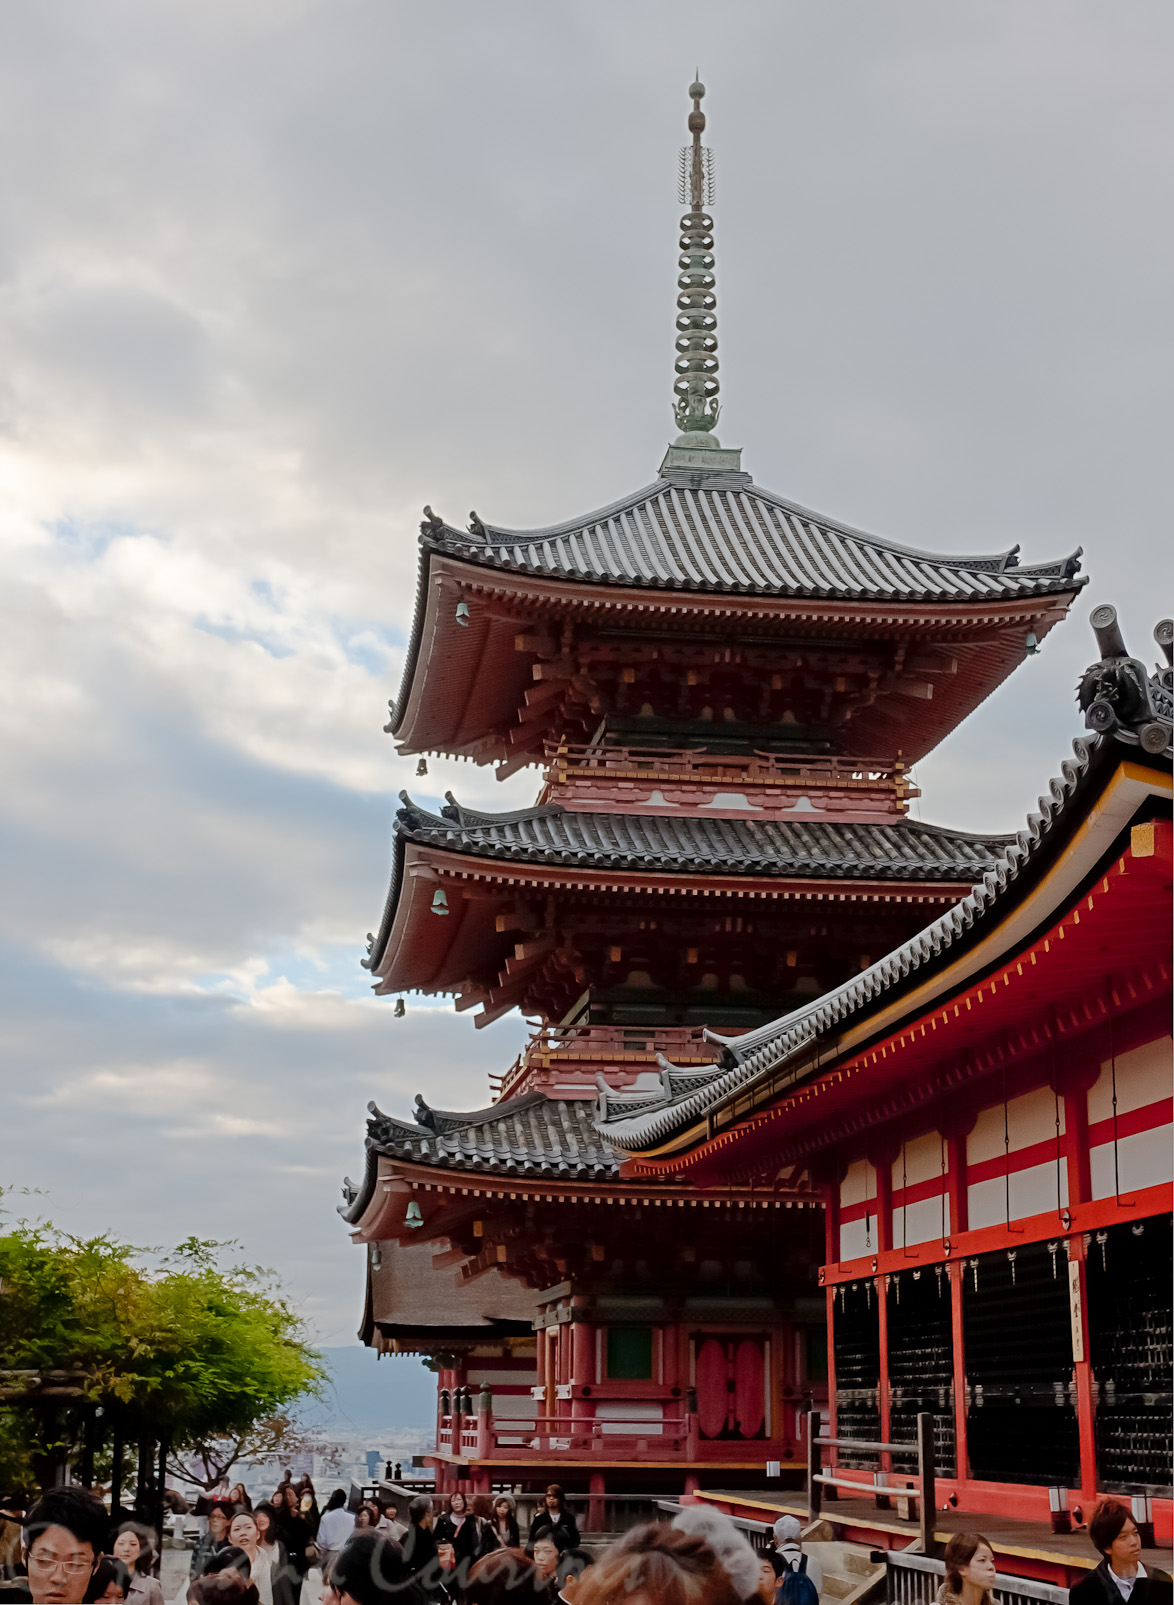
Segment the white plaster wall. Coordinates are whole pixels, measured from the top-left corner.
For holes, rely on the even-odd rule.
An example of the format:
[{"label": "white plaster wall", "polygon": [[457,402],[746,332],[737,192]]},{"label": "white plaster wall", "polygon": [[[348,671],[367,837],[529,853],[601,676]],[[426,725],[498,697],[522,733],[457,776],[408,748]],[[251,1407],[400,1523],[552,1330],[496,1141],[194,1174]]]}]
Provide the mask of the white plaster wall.
[{"label": "white plaster wall", "polygon": [[[1011,1152],[1055,1138],[1056,1102],[1051,1088],[1044,1087],[1007,1100],[1007,1123]],[[1004,1108],[1001,1102],[982,1111],[967,1139],[967,1162],[971,1166],[1004,1155]],[[1064,1132],[1063,1098],[1060,1102],[1060,1131]]]},{"label": "white plaster wall", "polygon": [[[1116,1058],[1116,1077],[1119,1114],[1170,1098],[1174,1089],[1174,1059],[1172,1038],[1168,1035],[1121,1055]],[[1112,1117],[1112,1069],[1109,1061],[1104,1061],[1098,1079],[1088,1094],[1088,1117],[1091,1124]]]},{"label": "white plaster wall", "polygon": [[602,1434],[639,1435],[643,1433],[654,1436],[659,1436],[663,1429],[663,1406],[655,1402],[637,1401],[628,1402],[612,1401],[600,1401],[595,1408],[595,1417],[601,1424]]},{"label": "white plaster wall", "polygon": [[943,1143],[937,1132],[930,1132],[905,1143],[903,1166],[902,1153],[898,1154],[891,1167],[892,1183],[895,1192],[902,1187],[904,1177],[910,1185],[941,1178],[946,1160]]},{"label": "white plaster wall", "polygon": [[[1010,1216],[1012,1223],[1019,1218],[1055,1211],[1057,1207],[1057,1167],[1053,1161],[1010,1174]],[[1005,1224],[1007,1217],[1007,1198],[1005,1177],[1001,1176],[972,1185],[968,1189],[970,1229]],[[1068,1201],[1066,1165],[1062,1160],[1059,1169],[1059,1199],[1062,1208]]]},{"label": "white plaster wall", "polygon": [[[1168,1124],[1149,1131],[1121,1138],[1118,1145],[1118,1165],[1121,1195],[1125,1197],[1137,1190],[1174,1180],[1174,1127]],[[1093,1199],[1100,1199],[1115,1196],[1114,1150],[1112,1142],[1092,1148],[1090,1155],[1090,1168]]]},{"label": "white plaster wall", "polygon": [[874,1167],[867,1160],[858,1160],[850,1166],[840,1186],[840,1196],[841,1208],[875,1199],[876,1195],[876,1179]]},{"label": "white plaster wall", "polygon": [[944,1217],[947,1233],[949,1229],[949,1208],[947,1199],[943,1217],[943,1200],[941,1196],[917,1201],[904,1208],[898,1207],[894,1208],[893,1231],[893,1243],[896,1248],[939,1239],[943,1236],[942,1226]]},{"label": "white plaster wall", "polygon": [[840,1235],[840,1261],[856,1259],[877,1251],[878,1239],[878,1228],[875,1210],[871,1217],[871,1243],[866,1241],[866,1223],[864,1218],[841,1224]]}]

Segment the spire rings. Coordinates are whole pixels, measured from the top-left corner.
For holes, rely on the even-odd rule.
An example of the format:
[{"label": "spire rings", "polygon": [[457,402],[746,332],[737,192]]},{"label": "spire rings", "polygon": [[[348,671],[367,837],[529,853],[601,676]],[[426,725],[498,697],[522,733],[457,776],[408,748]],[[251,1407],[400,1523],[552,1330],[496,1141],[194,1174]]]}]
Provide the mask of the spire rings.
[{"label": "spire rings", "polygon": [[714,196],[713,160],[711,152],[699,142],[707,122],[699,106],[705,87],[698,81],[689,87],[693,105],[687,124],[693,142],[680,153],[679,201],[690,208],[680,219],[679,265],[674,373],[674,416],[683,436],[699,440],[713,430],[719,417],[716,294],[713,219],[703,208]]}]

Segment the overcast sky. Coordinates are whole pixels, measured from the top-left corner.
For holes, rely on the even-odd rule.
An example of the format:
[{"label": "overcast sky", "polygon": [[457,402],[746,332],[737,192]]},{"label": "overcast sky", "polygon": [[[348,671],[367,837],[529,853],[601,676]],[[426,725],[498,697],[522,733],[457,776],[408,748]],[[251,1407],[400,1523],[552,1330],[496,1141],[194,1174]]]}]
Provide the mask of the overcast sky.
[{"label": "overcast sky", "polygon": [[343,1173],[360,1174],[366,1100],[406,1114],[418,1089],[447,1107],[477,1106],[522,1039],[516,1019],[479,1033],[438,1001],[396,1022],[358,964],[387,892],[389,827],[398,789],[507,807],[531,800],[532,776],[502,786],[466,765],[435,763],[422,784],[382,732],[410,621],[420,506],[522,526],[567,519],[652,480],[669,435],[676,261],[675,171],[695,64],[702,68],[715,164],[724,441],[767,488],[895,540],[949,553],[1021,549],[1027,563],[1083,549],[1092,580],[1067,625],[920,770],[923,818],[977,830],[1016,829],[1079,732],[1071,688],[1092,650],[1086,615],[1095,601],[1116,602],[1133,652],[1152,658],[1151,625],[1169,606],[1173,12],[1168,1],[935,0],[492,0],[37,1],[0,10],[0,415],[4,1073],[2,1174],[63,1226],[165,1244],[188,1234],[242,1238],[250,1258],[277,1266],[323,1342],[351,1342],[360,1313],[362,1260],[333,1211]]}]

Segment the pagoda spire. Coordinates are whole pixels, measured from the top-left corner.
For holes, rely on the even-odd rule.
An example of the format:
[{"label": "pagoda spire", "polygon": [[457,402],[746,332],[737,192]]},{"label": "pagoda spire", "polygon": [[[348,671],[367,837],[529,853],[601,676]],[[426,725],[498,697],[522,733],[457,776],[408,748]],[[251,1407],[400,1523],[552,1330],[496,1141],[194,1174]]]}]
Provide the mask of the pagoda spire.
[{"label": "pagoda spire", "polygon": [[687,122],[692,142],[680,150],[679,201],[690,208],[681,219],[677,308],[674,417],[680,432],[661,468],[683,468],[711,472],[740,471],[740,452],[722,451],[714,430],[720,413],[713,220],[704,208],[715,203],[715,185],[712,151],[700,142],[707,120],[700,106],[706,89],[697,76],[688,91],[693,104]]}]

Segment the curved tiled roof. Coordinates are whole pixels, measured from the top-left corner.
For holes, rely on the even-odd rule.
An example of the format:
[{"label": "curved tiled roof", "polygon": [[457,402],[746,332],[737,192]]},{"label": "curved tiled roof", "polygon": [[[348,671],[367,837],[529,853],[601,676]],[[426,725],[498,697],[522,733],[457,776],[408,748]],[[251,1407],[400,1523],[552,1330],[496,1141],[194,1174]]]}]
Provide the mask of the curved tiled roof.
[{"label": "curved tiled roof", "polygon": [[464,532],[435,519],[422,525],[422,544],[427,549],[487,567],[583,582],[654,588],[859,600],[956,601],[1006,600],[1070,591],[1086,582],[1078,576],[1080,552],[1050,563],[1019,568],[1016,547],[993,555],[974,557],[927,553],[874,536],[828,519],[753,484],[748,473],[706,475],[674,472],[600,510],[549,528],[521,532],[476,522]]},{"label": "curved tiled roof", "polygon": [[975,880],[996,863],[1011,837],[971,835],[905,819],[891,824],[855,824],[814,819],[767,821],[572,811],[555,804],[498,815],[478,813],[451,800],[440,817],[413,804],[405,792],[396,830],[404,840],[509,861],[650,871],[927,880]]},{"label": "curved tiled roof", "polygon": [[620,1162],[594,1126],[595,1105],[588,1099],[553,1100],[540,1093],[529,1093],[471,1113],[433,1111],[417,1096],[417,1121],[401,1121],[369,1105],[367,1150],[376,1154],[445,1168],[501,1174],[560,1177],[567,1180],[615,1178]]}]

